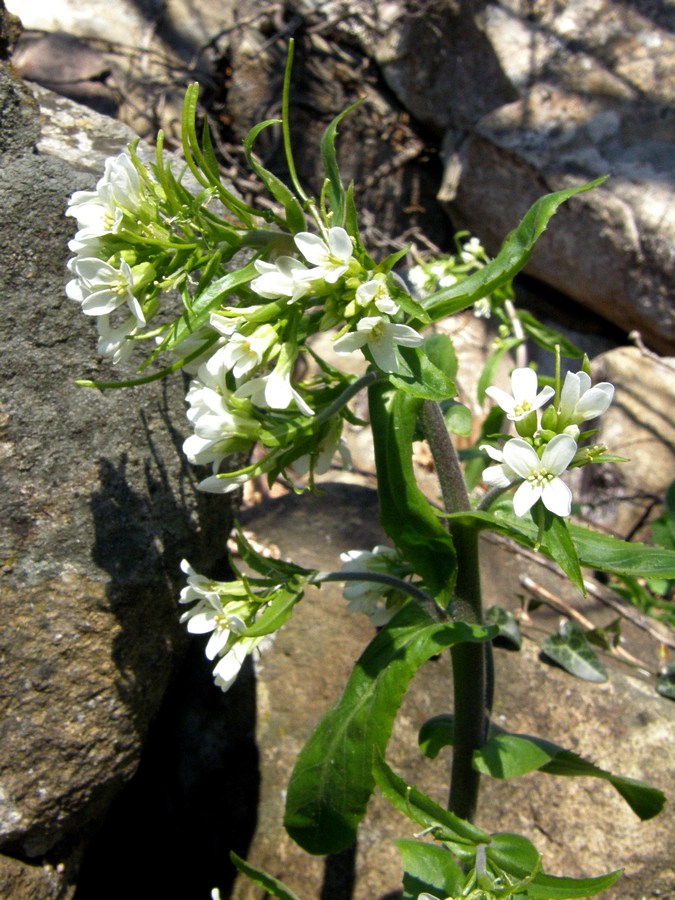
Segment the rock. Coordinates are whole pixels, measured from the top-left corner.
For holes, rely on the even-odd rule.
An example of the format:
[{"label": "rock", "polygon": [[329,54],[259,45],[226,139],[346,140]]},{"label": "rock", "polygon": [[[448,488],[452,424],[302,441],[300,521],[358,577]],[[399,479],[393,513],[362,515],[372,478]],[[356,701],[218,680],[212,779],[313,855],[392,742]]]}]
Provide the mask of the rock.
[{"label": "rock", "polygon": [[625,463],[607,463],[584,467],[573,472],[573,490],[584,506],[584,517],[595,525],[625,538],[650,540],[648,522],[660,515],[666,491],[675,478],[675,430],[672,413],[675,408],[675,360],[648,355],[636,347],[621,347],[603,354],[592,362],[593,381],[609,381],[615,385],[614,401],[607,411],[594,424],[599,430],[593,440],[606,445],[610,453],[627,458]]},{"label": "rock", "polygon": [[[339,695],[352,664],[374,634],[366,619],[347,611],[338,585],[324,584],[320,591],[308,592],[261,661],[257,674],[258,717],[257,724],[261,780],[258,824],[247,860],[285,881],[300,897],[391,897],[400,886],[401,869],[392,839],[411,836],[414,827],[374,795],[353,849],[329,858],[309,857],[288,839],[281,827],[285,787],[296,755],[323,713]],[[547,737],[619,773],[644,779],[670,794],[675,787],[668,750],[675,734],[673,708],[639,674],[612,666],[608,683],[591,686],[540,662],[535,642],[527,639],[520,653],[496,650],[497,686],[494,715],[505,729]],[[547,872],[571,875],[597,874],[625,864],[627,877],[605,897],[626,900],[667,895],[675,883],[667,848],[674,821],[670,810],[643,824],[606,784],[592,780],[556,778],[535,774],[510,782],[484,780],[477,824],[490,830],[516,831],[529,837],[541,851]],[[368,549],[384,539],[377,523],[377,499],[374,491],[349,485],[326,485],[324,496],[286,496],[244,516],[245,524],[263,544],[277,545],[283,557],[326,571],[339,567],[339,552],[351,548]],[[444,804],[447,787],[448,754],[431,762],[422,758],[415,741],[417,730],[427,718],[448,710],[452,703],[450,662],[444,655],[420,670],[403,704],[387,754],[388,763],[404,778]],[[497,541],[485,546],[483,576],[484,604],[498,603],[518,609],[519,577],[523,571],[601,624],[615,614],[584,601],[545,566]],[[629,645],[656,663],[656,642],[638,637],[628,626]],[[259,900],[263,894],[248,881],[238,878],[232,896],[238,900]],[[536,631],[554,628],[559,614],[535,614]]]},{"label": "rock", "polygon": [[[70,131],[59,145],[79,146],[85,164],[35,151],[39,123],[35,101],[26,102],[26,90],[2,68],[0,86],[4,96],[3,157],[0,172],[0,277],[5,304],[0,326],[2,491],[0,497],[0,535],[3,599],[0,774],[0,849],[19,862],[4,867],[26,874],[19,861],[39,866],[46,854],[55,873],[72,885],[73,867],[68,861],[138,765],[143,743],[186,642],[178,623],[176,598],[182,579],[177,566],[183,555],[206,571],[220,562],[232,518],[226,501],[195,492],[196,476],[182,457],[181,444],[187,432],[183,409],[184,385],[179,376],[130,391],[99,392],[75,387],[75,378],[110,376],[95,358],[94,326],[65,295],[67,245],[74,223],[63,215],[71,191],[93,186],[105,155],[121,149],[134,135],[117,122],[88,113],[86,134],[77,133],[78,109],[71,104]],[[45,885],[40,896],[62,896]],[[11,896],[33,897],[27,886]],[[62,112],[69,102],[59,99]],[[59,146],[52,133],[52,150]]]}]

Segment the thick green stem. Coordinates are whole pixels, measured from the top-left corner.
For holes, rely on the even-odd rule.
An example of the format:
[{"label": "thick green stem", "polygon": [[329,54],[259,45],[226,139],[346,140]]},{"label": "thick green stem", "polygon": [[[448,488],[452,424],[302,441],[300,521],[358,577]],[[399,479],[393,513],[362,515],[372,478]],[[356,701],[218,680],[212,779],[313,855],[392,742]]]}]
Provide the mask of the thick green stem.
[{"label": "thick green stem", "polygon": [[[455,732],[449,804],[449,809],[460,817],[471,820],[476,812],[480,775],[472,768],[472,753],[483,745],[487,735],[486,644],[466,644],[456,645],[451,649],[454,687],[454,722]],[[456,451],[447,430],[440,406],[432,401],[425,401],[422,410],[422,427],[435,463],[446,512],[457,512],[470,509],[470,504]],[[482,625],[482,605],[480,583],[478,532],[473,525],[455,523],[451,527],[458,563],[456,587],[450,611],[454,620]]]}]

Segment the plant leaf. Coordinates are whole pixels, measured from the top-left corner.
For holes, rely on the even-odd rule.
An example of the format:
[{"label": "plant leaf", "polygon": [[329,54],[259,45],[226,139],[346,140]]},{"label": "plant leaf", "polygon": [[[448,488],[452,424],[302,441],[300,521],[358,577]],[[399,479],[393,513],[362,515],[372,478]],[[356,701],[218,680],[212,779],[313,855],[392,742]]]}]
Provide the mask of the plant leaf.
[{"label": "plant leaf", "polygon": [[423,346],[414,348],[401,348],[400,353],[407,369],[398,374],[389,374],[390,383],[411,396],[421,399],[443,401],[455,396],[456,388],[454,381],[440,368],[431,361]]},{"label": "plant leaf", "polygon": [[498,630],[497,638],[500,638],[516,649],[520,649],[522,642],[522,635],[517,621],[513,613],[498,605],[493,605],[486,611],[485,618],[486,624],[497,626]]},{"label": "plant leaf", "polygon": [[323,133],[320,144],[320,148],[325,175],[328,183],[326,194],[333,217],[333,225],[344,225],[345,206],[344,201],[344,190],[340,176],[335,147],[335,140],[337,136],[337,128],[343,118],[361,104],[361,98],[344,110],[334,118]]},{"label": "plant leaf", "polygon": [[639,780],[617,775],[599,767],[576,754],[544,739],[527,735],[507,733],[492,724],[490,740],[480,749],[473,753],[473,766],[480,772],[495,778],[504,779],[515,777],[537,770],[553,775],[573,777],[595,777],[609,782],[641,820],[647,820],[659,814],[665,802],[665,795],[659,790]]},{"label": "plant leaf", "polygon": [[675,666],[670,666],[666,672],[661,674],[657,680],[656,689],[659,694],[671,700],[675,700]]},{"label": "plant leaf", "polygon": [[596,655],[581,629],[573,622],[565,621],[561,626],[558,634],[550,635],[541,642],[541,652],[551,660],[559,665],[571,674],[581,679],[597,683],[605,682],[607,678],[607,673],[603,664]]},{"label": "plant leaf", "polygon": [[557,563],[570,580],[581,592],[585,597],[586,591],[575,546],[569,534],[567,520],[551,513],[544,508],[540,501],[537,505],[544,515],[544,527],[542,535],[542,545],[547,555]]},{"label": "plant leaf", "polygon": [[457,895],[462,888],[465,880],[462,870],[449,851],[444,847],[411,839],[399,839],[394,842],[401,855],[404,869],[403,885],[404,891],[403,900],[416,900],[420,893],[427,891],[441,898]]},{"label": "plant leaf", "polygon": [[306,219],[301,205],[291,190],[275,175],[269,171],[257,161],[253,155],[253,145],[258,135],[266,128],[280,123],[280,119],[269,119],[254,126],[249,132],[244,142],[244,150],[248,166],[261,180],[272,197],[283,206],[286,218],[286,224],[290,231],[296,233],[306,230]]},{"label": "plant leaf", "polygon": [[581,186],[546,195],[535,202],[515,229],[507,237],[497,257],[477,272],[456,284],[429,295],[424,302],[427,311],[435,321],[465,309],[477,300],[490,294],[509,281],[526,263],[531,255],[537,240],[545,229],[549,221],[563,202],[579,193],[589,190],[601,184],[606,179],[602,177]]},{"label": "plant leaf", "polygon": [[385,531],[422,578],[426,586],[440,604],[448,605],[452,597],[456,568],[456,556],[452,538],[416,484],[412,464],[412,443],[421,401],[396,390],[385,382],[371,385],[369,389],[369,404],[378,476],[378,488],[381,522]]},{"label": "plant leaf", "polygon": [[270,896],[282,900],[300,900],[290,889],[279,880],[260,869],[253,866],[239,857],[232,850],[229,857],[238,871],[245,875],[253,882],[266,891],[266,896]]},{"label": "plant leaf", "polygon": [[397,710],[412,677],[423,663],[442,649],[464,641],[476,642],[485,639],[489,633],[486,629],[461,623],[437,623],[416,604],[409,601],[373,639],[357,662],[342,696],[323,718],[299,755],[288,788],[285,825],[290,836],[308,852],[318,854],[340,851],[352,843],[374,785],[372,769],[375,757],[384,754]]}]

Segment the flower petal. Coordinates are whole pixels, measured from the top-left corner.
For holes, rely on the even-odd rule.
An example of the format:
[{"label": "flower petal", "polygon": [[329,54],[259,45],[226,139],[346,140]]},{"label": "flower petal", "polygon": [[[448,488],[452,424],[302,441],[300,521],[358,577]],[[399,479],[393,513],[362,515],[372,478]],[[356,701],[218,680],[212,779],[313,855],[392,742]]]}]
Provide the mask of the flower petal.
[{"label": "flower petal", "polygon": [[555,475],[559,475],[566,470],[577,450],[577,444],[571,436],[566,434],[559,434],[552,438],[550,442],[547,444],[541,459],[541,465],[550,472]]},{"label": "flower petal", "polygon": [[534,485],[525,480],[516,491],[513,498],[514,511],[517,517],[521,517],[526,514],[541,496],[542,490],[540,486]]},{"label": "flower petal", "polygon": [[544,485],[542,492],[542,499],[546,508],[556,515],[563,517],[569,516],[571,511],[572,494],[568,486],[559,478],[556,478]]}]

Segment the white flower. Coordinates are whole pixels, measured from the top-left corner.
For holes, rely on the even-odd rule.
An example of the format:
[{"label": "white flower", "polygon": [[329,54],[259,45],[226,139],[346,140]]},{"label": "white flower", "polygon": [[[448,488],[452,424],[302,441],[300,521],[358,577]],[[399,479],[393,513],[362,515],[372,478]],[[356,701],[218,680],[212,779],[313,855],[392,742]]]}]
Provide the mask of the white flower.
[{"label": "white flower", "polygon": [[222,359],[224,364],[233,374],[235,378],[239,379],[260,366],[267,351],[273,346],[277,339],[277,334],[274,328],[268,324],[264,324],[255,330],[252,335],[246,336],[235,331],[222,349]]},{"label": "white flower", "polygon": [[347,270],[352,257],[353,249],[351,239],[343,227],[333,227],[328,230],[327,241],[309,232],[301,232],[295,235],[294,242],[306,260],[316,267],[308,272],[305,277],[315,280],[321,279],[329,284],[334,284]]},{"label": "white flower", "polygon": [[281,410],[287,409],[293,402],[304,415],[311,416],[315,414],[291,383],[291,374],[297,353],[290,344],[283,344],[275,369],[270,374],[252,379],[239,386],[233,396],[249,398],[253,404],[259,407]]},{"label": "white flower", "polygon": [[208,361],[200,366],[196,378],[191,381],[186,400],[189,406],[187,417],[195,432],[183,442],[183,451],[191,463],[197,465],[212,464],[215,473],[223,459],[231,453],[247,450],[257,439],[260,427],[256,419],[249,415],[250,407],[245,403],[235,400],[225,383],[227,368],[224,361],[225,347],[221,347]]},{"label": "white flower", "polygon": [[515,368],[511,375],[512,396],[495,386],[487,387],[486,392],[507,414],[508,419],[512,421],[518,421],[524,418],[530,413],[544,405],[555,393],[552,387],[546,386],[537,394],[538,383],[536,372],[529,368]]},{"label": "white flower", "polygon": [[82,311],[87,315],[97,316],[110,314],[126,302],[139,325],[145,324],[145,318],[141,305],[133,293],[134,283],[133,274],[129,266],[124,260],[120,260],[119,269],[102,260],[95,258],[75,258],[70,261],[69,267],[78,277],[66,284],[66,293],[68,297],[81,303]]},{"label": "white flower", "polygon": [[491,459],[498,463],[499,465],[491,466],[483,470],[482,477],[483,481],[493,487],[503,488],[507,487],[519,478],[516,472],[503,462],[503,452],[490,445],[480,445],[479,449],[484,450]]},{"label": "white flower", "polygon": [[603,382],[591,387],[591,379],[585,372],[581,371],[577,373],[567,372],[561,392],[559,410],[559,427],[564,428],[577,425],[586,420],[594,418],[605,412],[611,403],[614,392],[614,387],[611,383]]},{"label": "white flower", "polygon": [[310,284],[300,280],[299,276],[308,272],[307,268],[300,262],[292,257],[282,256],[277,259],[274,264],[259,260],[254,261],[254,267],[261,274],[250,282],[251,289],[260,296],[267,299],[276,299],[282,297],[290,297],[289,302],[293,302],[305,295],[310,290]]},{"label": "white flower", "polygon": [[476,237],[472,237],[463,244],[460,253],[461,258],[464,263],[473,263],[484,258],[485,252],[478,238]]},{"label": "white flower", "polygon": [[519,438],[509,440],[504,446],[503,455],[504,463],[524,480],[513,496],[514,510],[517,516],[524,516],[541,497],[545,507],[558,516],[569,516],[571,509],[572,494],[569,489],[559,477],[567,468],[577,450],[577,444],[568,434],[558,434],[546,445],[541,459],[529,443]]},{"label": "white flower", "polygon": [[404,325],[391,323],[380,317],[363,317],[357,324],[357,330],[344,335],[333,342],[336,353],[344,355],[367,346],[376,364],[382,371],[394,373],[400,371],[400,364],[395,351],[395,345],[411,347],[419,346],[423,342],[423,338],[412,328]]},{"label": "white flower", "polygon": [[230,594],[225,599],[218,593],[210,593],[193,608],[182,614],[180,621],[187,624],[187,631],[192,634],[211,634],[204,653],[211,661],[225,649],[231,637],[239,634],[246,626],[242,616],[251,611],[249,601],[232,602],[229,598],[236,594],[246,597],[246,592],[242,585],[235,582],[232,586],[224,584],[219,586],[228,588]]},{"label": "white flower", "polygon": [[233,492],[243,486],[252,476],[248,474],[229,475],[226,473],[210,476],[202,480],[198,485],[199,490],[210,493],[220,493],[224,494]]},{"label": "white flower", "polygon": [[360,285],[356,291],[356,301],[360,306],[364,308],[374,303],[377,309],[384,314],[393,315],[397,313],[399,309],[398,305],[391,297],[387,289],[386,282],[382,279],[375,278],[368,281]]},{"label": "white flower", "polygon": [[340,454],[342,465],[345,469],[350,468],[352,464],[350,451],[342,435],[342,420],[339,416],[332,419],[323,437],[318,443],[313,454],[301,457],[293,462],[293,469],[300,475],[306,474],[311,466],[315,474],[323,474],[329,470],[336,452]]},{"label": "white flower", "polygon": [[132,316],[127,317],[119,325],[111,325],[111,315],[102,315],[97,320],[97,327],[99,335],[97,350],[100,355],[111,358],[113,366],[128,359],[136,343],[129,339],[138,332],[137,320]]},{"label": "white flower", "polygon": [[261,637],[251,638],[239,638],[225,654],[215,667],[213,672],[215,684],[224,691],[228,691],[236,679],[247,656],[251,654],[256,662],[259,658],[261,653],[270,647],[273,642],[273,635],[266,635]]},{"label": "white flower", "polygon": [[[348,601],[348,610],[356,612],[363,612],[369,617],[374,625],[379,626],[387,623],[400,606],[400,603],[386,604],[387,594],[391,595],[396,590],[384,584],[372,581],[347,581],[343,588],[343,596]],[[384,545],[378,545],[371,551],[350,550],[339,555],[342,562],[341,572],[366,572],[397,575],[401,560],[396,550]]]},{"label": "white flower", "polygon": [[79,230],[74,241],[81,243],[97,237],[117,232],[122,221],[124,209],[134,215],[143,202],[144,189],[138,173],[127,151],[115,157],[109,157],[105,162],[103,175],[94,191],[74,191],[65,214],[76,218]]}]

